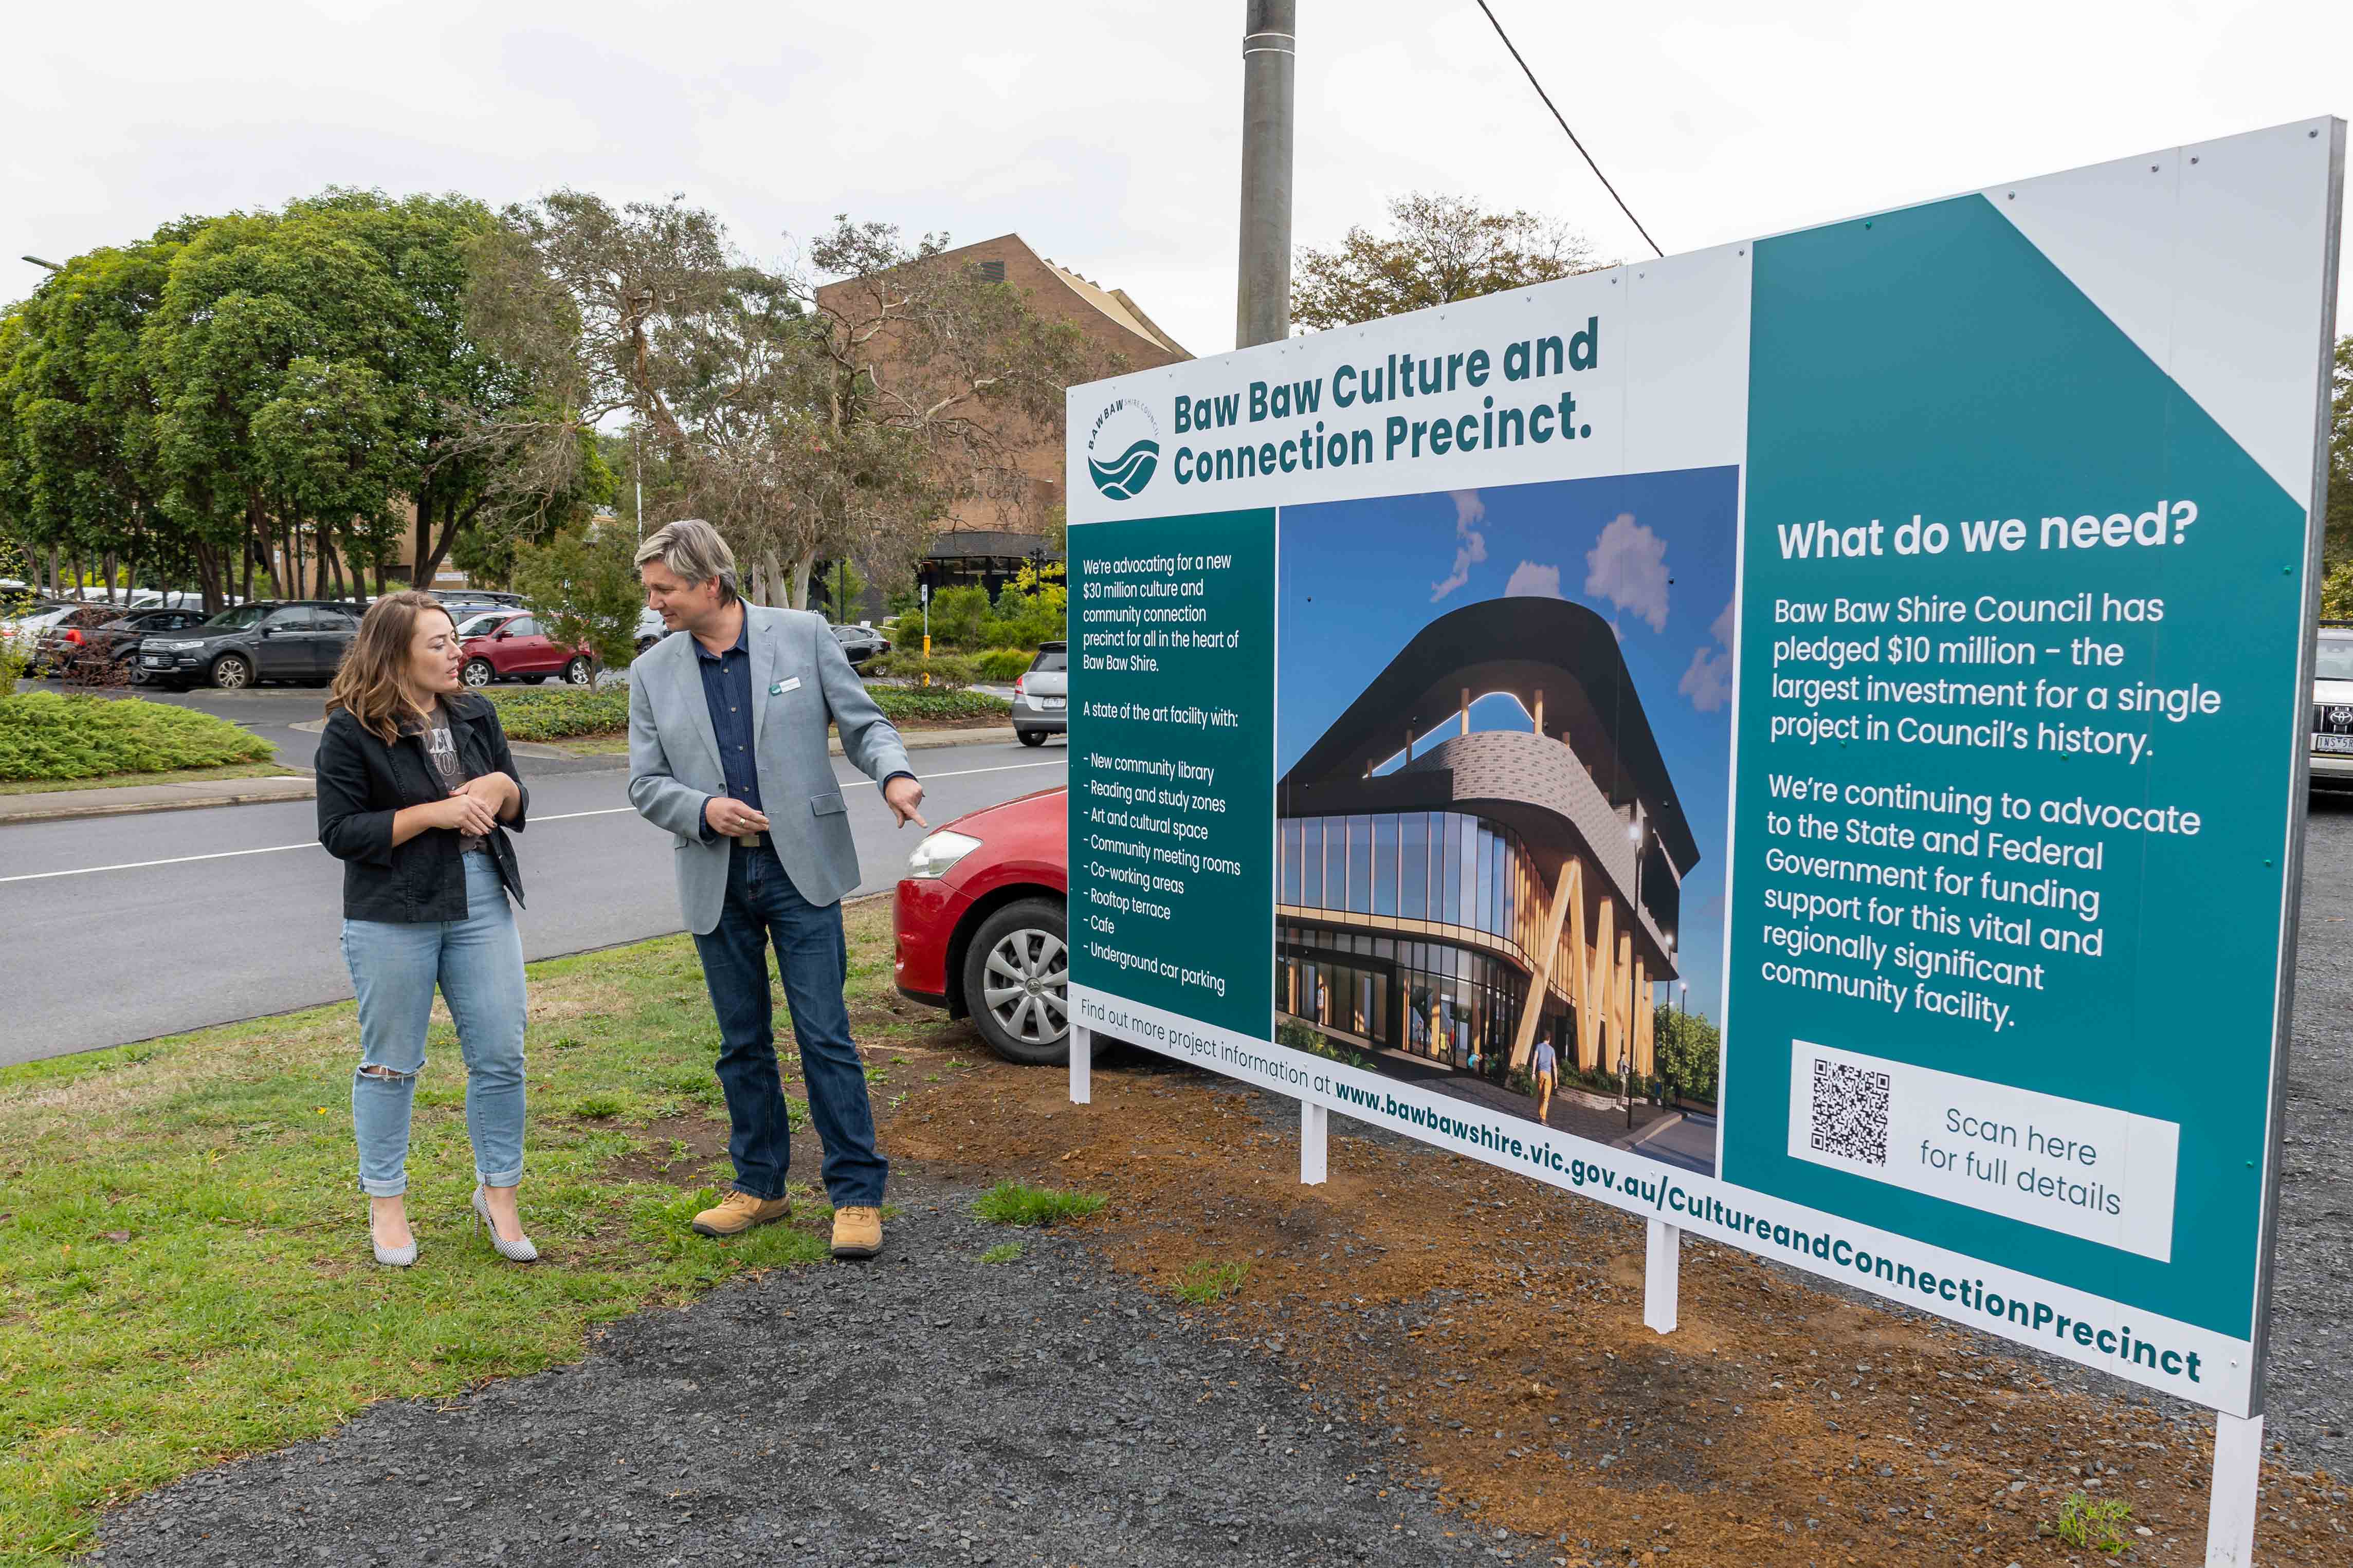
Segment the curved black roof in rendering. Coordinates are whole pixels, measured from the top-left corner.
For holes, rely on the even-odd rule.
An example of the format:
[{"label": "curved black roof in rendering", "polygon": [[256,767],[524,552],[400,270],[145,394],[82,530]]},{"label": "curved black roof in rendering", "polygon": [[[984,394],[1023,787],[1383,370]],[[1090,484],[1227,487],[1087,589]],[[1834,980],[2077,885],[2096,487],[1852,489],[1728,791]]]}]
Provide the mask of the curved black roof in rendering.
[{"label": "curved black roof in rendering", "polygon": [[1537,691],[1544,692],[1546,731],[1562,737],[1592,771],[1595,784],[1614,805],[1641,800],[1675,865],[1688,870],[1700,854],[1610,625],[1588,607],[1551,597],[1514,596],[1469,604],[1423,626],[1298,762],[1282,783],[1299,787],[1357,778],[1402,750],[1405,734],[1424,735],[1460,710],[1462,689],[1478,697],[1508,691],[1533,710]]}]

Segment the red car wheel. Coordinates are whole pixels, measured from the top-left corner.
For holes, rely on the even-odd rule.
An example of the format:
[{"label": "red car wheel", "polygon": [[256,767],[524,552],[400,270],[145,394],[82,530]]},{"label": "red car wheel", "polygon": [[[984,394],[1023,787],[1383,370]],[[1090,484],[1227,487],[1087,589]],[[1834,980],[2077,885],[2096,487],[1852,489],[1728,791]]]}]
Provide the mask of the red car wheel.
[{"label": "red car wheel", "polygon": [[1042,1066],[1068,1062],[1067,991],[1069,962],[1064,906],[1058,900],[1021,899],[991,913],[975,934],[966,952],[963,977],[965,1008],[992,1050],[1015,1064]]}]

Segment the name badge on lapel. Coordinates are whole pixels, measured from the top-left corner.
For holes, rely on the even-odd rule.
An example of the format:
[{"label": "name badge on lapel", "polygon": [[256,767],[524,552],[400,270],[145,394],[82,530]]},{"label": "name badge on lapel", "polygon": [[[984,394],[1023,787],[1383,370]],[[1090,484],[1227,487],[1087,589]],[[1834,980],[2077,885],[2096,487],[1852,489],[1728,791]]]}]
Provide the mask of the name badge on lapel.
[{"label": "name badge on lapel", "polygon": [[772,684],[769,689],[769,695],[781,695],[799,689],[802,683],[800,678],[796,677]]}]

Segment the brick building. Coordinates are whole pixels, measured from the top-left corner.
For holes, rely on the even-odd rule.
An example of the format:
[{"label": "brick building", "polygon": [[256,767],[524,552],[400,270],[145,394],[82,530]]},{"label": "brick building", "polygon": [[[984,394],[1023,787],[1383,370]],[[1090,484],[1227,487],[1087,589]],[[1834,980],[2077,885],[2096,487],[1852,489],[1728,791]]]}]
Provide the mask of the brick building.
[{"label": "brick building", "polygon": [[[1173,363],[1194,357],[1153,321],[1124,289],[1105,288],[1041,257],[1017,234],[1008,234],[942,253],[942,262],[973,268],[988,280],[1007,282],[1023,293],[1031,310],[1044,320],[1074,325],[1092,345],[1120,357],[1129,372]],[[935,586],[979,581],[992,590],[1034,552],[1049,549],[1041,524],[1050,510],[1063,503],[1064,452],[1059,431],[1008,429],[1000,433],[1022,450],[1018,466],[1028,480],[1028,491],[1018,507],[978,497],[952,508],[927,555],[923,575]]]}]

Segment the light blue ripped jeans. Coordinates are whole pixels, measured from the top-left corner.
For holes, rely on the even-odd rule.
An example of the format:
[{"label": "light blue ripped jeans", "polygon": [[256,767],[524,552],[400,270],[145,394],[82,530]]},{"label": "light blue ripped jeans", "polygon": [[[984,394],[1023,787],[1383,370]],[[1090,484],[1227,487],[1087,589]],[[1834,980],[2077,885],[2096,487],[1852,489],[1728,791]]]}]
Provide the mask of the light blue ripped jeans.
[{"label": "light blue ripped jeans", "polygon": [[437,983],[453,1017],[467,1073],[466,1115],[480,1184],[497,1188],[518,1185],[522,1172],[525,1110],[524,1043],[527,991],[519,934],[501,878],[488,853],[464,855],[469,914],[461,921],[417,922],[343,921],[341,945],[355,986],[362,1040],[361,1066],[353,1078],[353,1111],[362,1191],[374,1197],[403,1194],[415,1082],[425,1065],[427,1027]]}]

